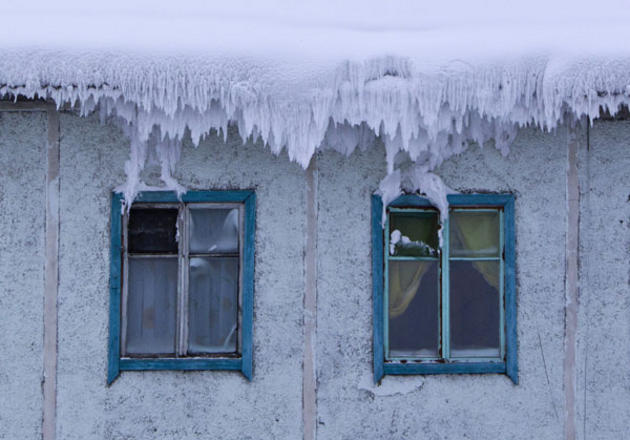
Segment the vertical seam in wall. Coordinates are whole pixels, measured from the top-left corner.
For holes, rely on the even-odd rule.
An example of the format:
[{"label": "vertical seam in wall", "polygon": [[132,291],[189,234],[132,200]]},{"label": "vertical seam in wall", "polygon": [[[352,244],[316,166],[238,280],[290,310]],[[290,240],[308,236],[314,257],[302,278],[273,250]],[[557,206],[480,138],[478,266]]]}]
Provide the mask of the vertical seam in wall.
[{"label": "vertical seam in wall", "polygon": [[318,188],[317,155],[314,155],[306,172],[306,240],[304,264],[305,270],[304,317],[304,340],[302,401],[303,419],[303,432],[304,440],[316,440],[317,399],[316,346],[317,302],[317,231],[318,224],[317,212]]},{"label": "vertical seam in wall", "polygon": [[[588,288],[581,291],[582,298],[583,318],[585,327],[583,339],[584,366],[583,369],[583,387],[582,436],[583,440],[587,440],[587,382],[588,366],[589,344],[590,318],[589,314],[590,302],[590,292]],[[589,221],[593,218],[591,210],[590,200],[591,188],[590,145],[590,128],[591,120],[589,119],[586,125],[586,139],[584,167],[586,176],[584,184],[584,194],[581,203],[585,209],[586,218],[579,221]],[[590,268],[589,261],[589,252],[585,252],[580,257],[580,262],[582,266],[582,272],[580,281],[581,285],[590,286],[588,269]]]},{"label": "vertical seam in wall", "polygon": [[44,316],[43,397],[42,440],[55,440],[56,434],[57,363],[58,336],[57,331],[58,322],[57,307],[58,284],[59,274],[58,270],[59,244],[59,209],[60,187],[59,177],[60,159],[59,114],[53,106],[48,106],[47,111],[46,183],[45,228],[45,259],[44,282]]},{"label": "vertical seam in wall", "polygon": [[567,197],[567,220],[565,264],[565,321],[564,344],[564,361],[563,365],[564,379],[565,409],[564,432],[566,440],[576,440],[576,369],[578,301],[578,255],[579,233],[579,185],[577,167],[577,152],[582,124],[576,122],[575,124],[569,123],[567,141],[568,146],[566,191]]}]

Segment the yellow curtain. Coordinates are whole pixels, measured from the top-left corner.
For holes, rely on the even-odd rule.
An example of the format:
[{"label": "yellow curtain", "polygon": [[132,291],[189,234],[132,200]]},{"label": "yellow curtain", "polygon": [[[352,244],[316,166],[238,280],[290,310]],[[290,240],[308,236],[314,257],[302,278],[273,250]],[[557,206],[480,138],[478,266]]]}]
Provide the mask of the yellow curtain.
[{"label": "yellow curtain", "polygon": [[[403,314],[415,296],[423,278],[432,263],[431,261],[399,261],[398,263],[390,262],[389,267],[389,314],[390,318],[394,318]],[[414,270],[415,264],[418,264],[418,268]]]},{"label": "yellow curtain", "polygon": [[[449,221],[451,225],[451,240],[457,240],[468,249],[482,249],[491,245],[495,245],[499,248],[498,228],[498,222],[496,217],[489,215],[451,215]],[[500,265],[489,262],[474,261],[473,265],[477,271],[479,271],[487,283],[499,291]],[[497,256],[496,252],[493,256]]]},{"label": "yellow curtain", "polygon": [[[389,265],[389,318],[395,318],[403,314],[416,295],[423,278],[433,262],[429,261],[400,261],[395,263],[391,261]],[[469,249],[482,249],[492,247],[499,247],[498,229],[499,225],[496,216],[488,215],[467,215],[452,215],[449,220],[451,224],[451,240]],[[493,262],[473,261],[472,263],[475,268],[483,277],[488,284],[498,290],[500,281],[500,265]]]}]

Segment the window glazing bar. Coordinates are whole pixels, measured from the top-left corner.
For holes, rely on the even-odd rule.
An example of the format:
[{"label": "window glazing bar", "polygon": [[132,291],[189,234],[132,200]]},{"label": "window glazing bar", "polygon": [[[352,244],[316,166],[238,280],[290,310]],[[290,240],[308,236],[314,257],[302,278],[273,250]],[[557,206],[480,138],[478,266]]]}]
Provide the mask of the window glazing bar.
[{"label": "window glazing bar", "polygon": [[429,257],[403,256],[388,256],[387,258],[394,261],[439,261],[440,257]]},{"label": "window glazing bar", "polygon": [[383,311],[384,333],[384,355],[385,359],[389,359],[389,260],[388,256],[389,252],[389,223],[390,217],[389,213],[386,217],[385,226],[383,233],[384,237],[384,243],[383,252],[385,253],[384,266],[384,292]]},{"label": "window glazing bar", "polygon": [[139,258],[177,258],[179,254],[169,253],[160,254],[158,253],[127,253],[128,257]]},{"label": "window glazing bar", "polygon": [[503,210],[499,208],[501,207],[493,208],[478,208],[472,207],[470,208],[459,207],[455,208],[451,208],[449,212],[494,212],[492,213]]},{"label": "window glazing bar", "polygon": [[452,261],[500,261],[502,257],[450,257],[449,260]]},{"label": "window glazing bar", "polygon": [[237,258],[241,255],[238,253],[207,253],[189,252],[186,254],[190,257],[205,257],[210,258],[231,257]]},{"label": "window glazing bar", "polygon": [[[506,331],[505,324],[505,305],[504,290],[505,286],[504,267],[505,262],[503,256],[499,263],[500,268],[499,279],[499,291],[500,323],[499,327],[500,331],[500,355],[501,359],[505,359],[505,335]],[[504,242],[504,214],[503,210],[500,210],[499,215],[499,225],[500,237],[499,250],[502,256],[505,255]]]},{"label": "window glazing bar", "polygon": [[410,213],[408,212],[417,213],[425,213],[438,215],[438,210],[430,206],[425,207],[389,207],[387,208],[389,212],[399,212]]},{"label": "window glazing bar", "polygon": [[123,357],[126,353],[127,318],[128,287],[128,269],[129,265],[128,260],[129,255],[127,251],[128,245],[128,226],[129,216],[126,212],[122,217],[122,232],[123,230],[122,239],[122,263],[123,267],[122,276],[122,287],[121,310],[121,318],[120,349],[120,353]]},{"label": "window glazing bar", "polygon": [[407,356],[408,357],[402,356],[394,356],[387,358],[388,363],[389,362],[402,362],[400,361],[409,362],[417,362],[419,361],[424,362],[437,361],[441,360],[441,358],[433,356],[432,357],[426,356],[428,357],[419,356],[415,357]]},{"label": "window glazing bar", "polygon": [[450,358],[450,315],[450,275],[449,258],[450,246],[449,221],[447,218],[442,225],[442,261],[442,271],[441,308],[442,312],[441,316],[442,330],[442,358],[446,359]]},{"label": "window glazing bar", "polygon": [[189,211],[187,205],[182,205],[178,215],[179,241],[178,239],[179,263],[178,303],[178,336],[177,347],[179,356],[186,356],[188,349],[188,299],[189,267],[188,246],[189,240],[188,233]]}]

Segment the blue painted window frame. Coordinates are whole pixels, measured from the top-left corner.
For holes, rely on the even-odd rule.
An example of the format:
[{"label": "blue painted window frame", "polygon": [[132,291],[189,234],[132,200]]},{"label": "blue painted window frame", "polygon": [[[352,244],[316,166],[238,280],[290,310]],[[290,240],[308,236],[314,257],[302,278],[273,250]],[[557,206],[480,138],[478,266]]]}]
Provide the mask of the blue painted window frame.
[{"label": "blue painted window frame", "polygon": [[253,322],[254,276],[256,196],[254,190],[239,190],[209,191],[189,191],[179,197],[172,191],[153,191],[140,193],[133,202],[158,203],[243,203],[244,210],[243,253],[242,257],[243,271],[242,278],[241,335],[242,341],[241,356],[237,358],[152,358],[139,359],[122,358],[120,347],[121,340],[122,240],[123,195],[119,193],[112,193],[111,209],[110,286],[110,305],[107,384],[111,384],[119,375],[121,371],[156,370],[181,370],[188,371],[211,370],[227,370],[240,371],[248,380],[252,380],[253,366]]},{"label": "blue painted window frame", "polygon": [[[385,233],[382,222],[383,210],[383,202],[379,195],[372,195],[372,254],[374,326],[373,333],[373,361],[374,379],[377,384],[386,375],[461,374],[502,373],[507,375],[514,384],[518,384],[516,290],[515,275],[515,235],[514,196],[510,194],[456,194],[447,196],[450,208],[464,207],[485,208],[501,208],[503,212],[504,267],[503,279],[504,285],[504,318],[505,357],[502,362],[491,361],[467,362],[451,361],[423,361],[419,360],[403,361],[385,361],[385,311],[384,303]],[[402,195],[388,205],[388,208],[428,208],[432,206],[429,200],[417,195]]]}]

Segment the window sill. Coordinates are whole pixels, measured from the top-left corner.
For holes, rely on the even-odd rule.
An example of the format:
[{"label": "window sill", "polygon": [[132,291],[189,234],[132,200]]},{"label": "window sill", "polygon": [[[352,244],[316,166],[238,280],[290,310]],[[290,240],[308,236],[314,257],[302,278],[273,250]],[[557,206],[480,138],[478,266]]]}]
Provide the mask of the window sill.
[{"label": "window sill", "polygon": [[142,359],[136,358],[121,358],[119,365],[121,370],[220,370],[242,370],[242,358],[146,358]]},{"label": "window sill", "polygon": [[[383,373],[386,375],[418,375],[441,374],[477,374],[496,373],[503,374],[507,373],[506,362],[408,362],[404,363],[396,362],[386,362],[383,366]],[[518,377],[507,374],[514,383],[518,385]]]},{"label": "window sill", "polygon": [[[251,376],[247,374],[243,366],[242,358],[143,358],[119,358],[119,371],[153,371],[160,370],[183,371],[199,371],[214,370],[239,371],[249,380],[251,380]],[[111,384],[113,380],[108,381]]]}]

